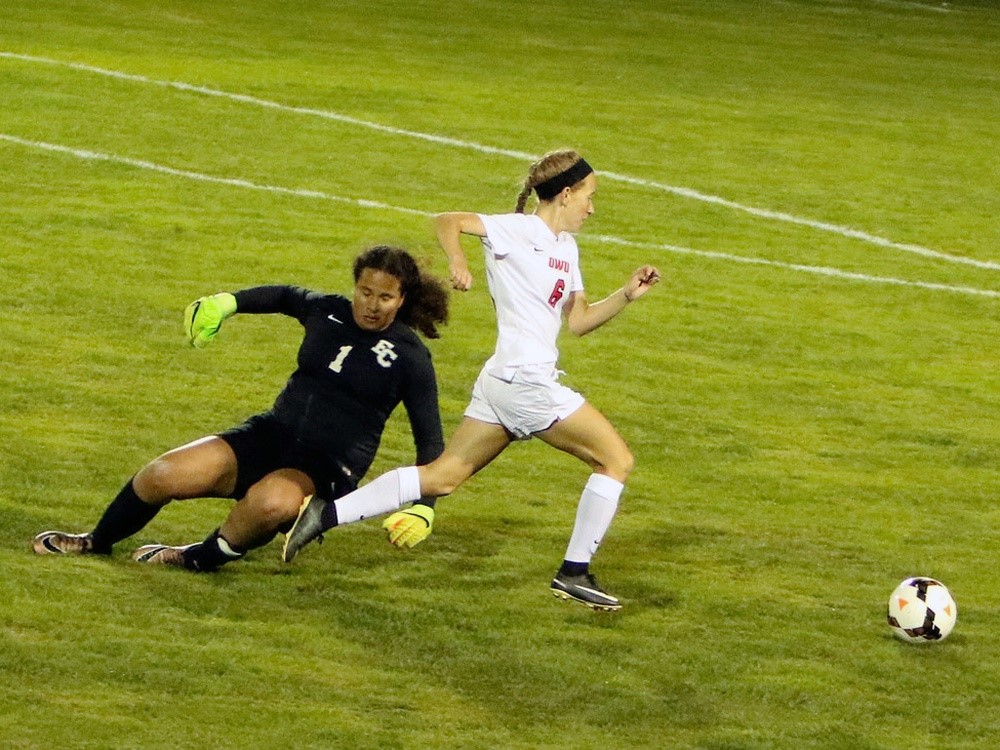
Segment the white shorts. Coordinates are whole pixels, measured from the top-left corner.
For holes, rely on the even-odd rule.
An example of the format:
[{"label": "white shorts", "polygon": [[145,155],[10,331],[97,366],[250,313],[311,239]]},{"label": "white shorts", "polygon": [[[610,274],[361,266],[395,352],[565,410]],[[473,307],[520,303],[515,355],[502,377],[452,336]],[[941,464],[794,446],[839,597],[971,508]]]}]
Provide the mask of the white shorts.
[{"label": "white shorts", "polygon": [[558,382],[559,371],[550,365],[518,367],[513,373],[511,381],[489,373],[486,366],[481,372],[474,386],[471,400],[464,415],[483,422],[501,425],[517,439],[525,439],[552,426],[556,421],[567,418],[585,403],[583,396]]}]

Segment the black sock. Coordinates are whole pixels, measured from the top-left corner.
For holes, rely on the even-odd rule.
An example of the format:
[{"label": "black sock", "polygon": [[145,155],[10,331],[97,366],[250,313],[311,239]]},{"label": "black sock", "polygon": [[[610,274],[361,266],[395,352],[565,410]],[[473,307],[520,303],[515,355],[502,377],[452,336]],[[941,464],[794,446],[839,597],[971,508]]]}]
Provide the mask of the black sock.
[{"label": "black sock", "polygon": [[587,574],[589,571],[589,563],[585,562],[575,562],[564,560],[558,573],[568,576],[578,576]]},{"label": "black sock", "polygon": [[199,572],[214,572],[227,563],[242,557],[247,550],[233,547],[222,537],[217,528],[202,542],[190,548],[183,553],[186,567]]},{"label": "black sock", "polygon": [[335,527],[339,524],[335,502],[336,501],[324,501],[325,503],[323,507],[321,516],[322,522],[322,528],[325,530]]},{"label": "black sock", "polygon": [[106,509],[92,532],[93,551],[102,554],[110,554],[114,544],[136,533],[147,525],[159,511],[162,506],[151,505],[142,501],[135,492],[131,478]]}]

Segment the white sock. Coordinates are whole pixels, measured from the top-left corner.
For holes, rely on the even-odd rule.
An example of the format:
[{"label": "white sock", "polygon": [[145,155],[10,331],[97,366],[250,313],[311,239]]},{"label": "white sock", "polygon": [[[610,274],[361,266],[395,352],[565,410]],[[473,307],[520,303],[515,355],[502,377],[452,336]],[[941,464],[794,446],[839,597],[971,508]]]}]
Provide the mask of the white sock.
[{"label": "white sock", "polygon": [[571,562],[589,563],[597,550],[614,517],[624,485],[606,475],[592,474],[589,478],[579,501],[574,529],[564,559]]},{"label": "white sock", "polygon": [[339,526],[394,511],[405,503],[417,500],[421,497],[419,473],[417,467],[411,466],[387,472],[355,491],[334,501]]}]

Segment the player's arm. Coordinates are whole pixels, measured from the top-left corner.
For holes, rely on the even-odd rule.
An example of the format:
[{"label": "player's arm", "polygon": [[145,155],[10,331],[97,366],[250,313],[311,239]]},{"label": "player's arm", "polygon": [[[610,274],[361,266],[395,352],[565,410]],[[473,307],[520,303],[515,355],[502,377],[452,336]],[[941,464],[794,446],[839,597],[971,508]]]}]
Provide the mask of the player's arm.
[{"label": "player's arm", "polygon": [[451,285],[457,290],[466,291],[471,287],[473,280],[461,242],[461,235],[464,234],[482,237],[486,236],[486,229],[479,214],[467,212],[452,212],[440,214],[434,220],[436,237],[448,259]]},{"label": "player's arm", "polygon": [[616,316],[629,304],[645,294],[654,285],[660,281],[659,271],[654,267],[647,265],[639,268],[632,274],[624,286],[602,300],[591,304],[587,302],[586,294],[582,291],[573,292],[564,309],[564,313],[569,329],[574,335],[582,336],[596,329]]},{"label": "player's arm", "polygon": [[282,313],[304,320],[309,301],[319,295],[298,287],[274,285],[255,287],[231,293],[225,292],[197,299],[187,306],[184,313],[184,332],[189,343],[196,348],[204,348],[213,341],[225,320],[237,313],[247,314]]},{"label": "player's arm", "polygon": [[297,286],[287,285],[265,285],[237,291],[234,295],[238,305],[238,312],[249,314],[283,314],[303,321],[307,315],[312,303],[323,295]]}]

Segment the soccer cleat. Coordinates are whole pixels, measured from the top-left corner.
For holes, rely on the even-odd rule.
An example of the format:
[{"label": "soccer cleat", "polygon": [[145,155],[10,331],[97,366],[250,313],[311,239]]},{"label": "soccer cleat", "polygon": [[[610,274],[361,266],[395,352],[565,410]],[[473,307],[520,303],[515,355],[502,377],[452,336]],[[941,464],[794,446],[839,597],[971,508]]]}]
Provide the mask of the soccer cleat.
[{"label": "soccer cleat", "polygon": [[197,544],[197,543],[177,547],[159,544],[150,544],[139,547],[133,554],[133,558],[136,562],[148,564],[161,564],[190,569],[185,562],[184,552]]},{"label": "soccer cleat", "polygon": [[94,554],[92,535],[88,533],[80,534],[72,534],[55,530],[48,530],[40,533],[34,537],[32,546],[35,553],[39,555],[73,555]]},{"label": "soccer cleat", "polygon": [[616,611],[621,609],[621,604],[618,599],[601,589],[594,576],[590,573],[574,576],[557,573],[551,584],[550,588],[556,597],[581,603],[595,610],[610,611]]},{"label": "soccer cleat", "polygon": [[291,528],[286,535],[282,555],[283,562],[290,563],[300,550],[314,539],[322,540],[322,521],[323,511],[327,504],[325,500],[315,495],[310,495],[303,500],[298,516]]}]

